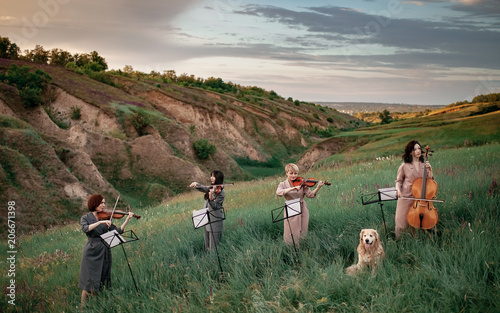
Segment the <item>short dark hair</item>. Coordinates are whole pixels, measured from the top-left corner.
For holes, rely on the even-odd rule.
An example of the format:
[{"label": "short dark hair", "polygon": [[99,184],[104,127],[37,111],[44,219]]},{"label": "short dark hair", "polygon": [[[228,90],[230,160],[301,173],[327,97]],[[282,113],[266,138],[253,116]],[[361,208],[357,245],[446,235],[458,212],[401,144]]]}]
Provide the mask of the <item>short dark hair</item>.
[{"label": "short dark hair", "polygon": [[101,203],[104,198],[102,195],[98,194],[93,194],[88,200],[88,210],[92,212],[96,210],[96,209]]},{"label": "short dark hair", "polygon": [[[416,140],[409,141],[405,148],[402,158],[405,163],[411,163],[413,160],[412,154],[411,154],[414,149],[414,147],[417,143],[422,149],[422,145]],[[419,157],[420,162],[424,162],[424,159],[423,154]]]}]

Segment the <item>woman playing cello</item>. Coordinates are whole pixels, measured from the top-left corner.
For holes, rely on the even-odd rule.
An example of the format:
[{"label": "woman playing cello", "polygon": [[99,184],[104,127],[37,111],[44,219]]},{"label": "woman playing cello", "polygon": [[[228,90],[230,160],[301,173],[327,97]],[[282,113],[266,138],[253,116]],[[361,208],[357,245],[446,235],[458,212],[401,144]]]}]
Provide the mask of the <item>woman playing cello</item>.
[{"label": "woman playing cello", "polygon": [[396,239],[400,239],[403,231],[408,228],[407,216],[409,209],[413,206],[415,201],[407,198],[413,197],[412,186],[414,181],[419,178],[423,178],[424,172],[424,167],[427,168],[427,176],[432,179],[433,178],[433,174],[431,166],[429,162],[424,160],[420,143],[415,140],[411,140],[406,146],[402,156],[403,162],[399,168],[397,173],[396,184],[397,198],[398,196],[397,206],[395,216],[395,233]]}]

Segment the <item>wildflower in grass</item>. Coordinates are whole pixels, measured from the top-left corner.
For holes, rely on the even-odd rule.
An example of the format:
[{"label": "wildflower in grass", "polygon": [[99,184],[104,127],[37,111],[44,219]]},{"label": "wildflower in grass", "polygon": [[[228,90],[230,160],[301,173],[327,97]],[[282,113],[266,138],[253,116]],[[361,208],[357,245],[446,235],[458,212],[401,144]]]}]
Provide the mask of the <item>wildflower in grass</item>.
[{"label": "wildflower in grass", "polygon": [[498,185],[495,179],[496,178],[493,178],[488,190],[487,196],[489,197],[494,196],[494,195],[498,190]]},{"label": "wildflower in grass", "polygon": [[472,201],[474,197],[474,195],[472,191],[467,191],[466,195],[467,195],[468,198]]}]

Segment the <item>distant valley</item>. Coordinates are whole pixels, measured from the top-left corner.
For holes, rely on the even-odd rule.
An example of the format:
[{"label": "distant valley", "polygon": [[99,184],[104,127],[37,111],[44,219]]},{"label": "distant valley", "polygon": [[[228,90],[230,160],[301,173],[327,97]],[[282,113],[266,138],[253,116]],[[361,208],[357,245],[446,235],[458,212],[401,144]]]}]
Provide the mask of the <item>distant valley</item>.
[{"label": "distant valley", "polygon": [[356,102],[314,102],[320,105],[327,106],[333,108],[342,113],[350,114],[351,115],[357,113],[363,112],[367,113],[372,112],[381,112],[386,109],[391,112],[398,112],[403,113],[407,112],[411,113],[416,112],[420,112],[424,111],[428,109],[433,110],[439,109],[445,107],[444,105],[425,105],[409,104],[387,103]]}]

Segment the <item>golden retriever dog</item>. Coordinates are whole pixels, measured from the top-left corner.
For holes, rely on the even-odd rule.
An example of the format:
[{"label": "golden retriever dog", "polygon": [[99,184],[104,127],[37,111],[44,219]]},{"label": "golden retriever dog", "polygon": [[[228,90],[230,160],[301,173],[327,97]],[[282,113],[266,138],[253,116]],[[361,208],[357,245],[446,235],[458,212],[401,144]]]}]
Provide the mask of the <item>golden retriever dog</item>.
[{"label": "golden retriever dog", "polygon": [[359,242],[357,249],[358,255],[358,263],[350,266],[346,270],[347,275],[352,275],[368,266],[370,266],[372,270],[372,274],[374,274],[376,268],[382,261],[385,256],[383,248],[379,239],[379,235],[377,231],[373,229],[362,229],[360,233],[360,237]]}]

